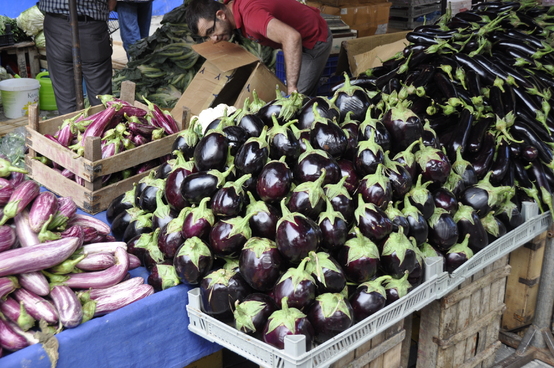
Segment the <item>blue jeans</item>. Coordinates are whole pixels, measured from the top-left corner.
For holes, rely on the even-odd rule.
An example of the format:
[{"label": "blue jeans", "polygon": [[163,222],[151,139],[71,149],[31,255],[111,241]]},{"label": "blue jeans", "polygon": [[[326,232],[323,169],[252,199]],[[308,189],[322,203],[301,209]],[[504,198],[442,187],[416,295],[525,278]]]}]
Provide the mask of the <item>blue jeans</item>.
[{"label": "blue jeans", "polygon": [[118,16],[119,25],[121,38],[123,43],[123,46],[127,53],[127,57],[129,60],[129,54],[128,52],[129,46],[144,38],[148,37],[149,35],[152,13],[152,1],[135,2],[119,1],[118,0],[116,9]]}]

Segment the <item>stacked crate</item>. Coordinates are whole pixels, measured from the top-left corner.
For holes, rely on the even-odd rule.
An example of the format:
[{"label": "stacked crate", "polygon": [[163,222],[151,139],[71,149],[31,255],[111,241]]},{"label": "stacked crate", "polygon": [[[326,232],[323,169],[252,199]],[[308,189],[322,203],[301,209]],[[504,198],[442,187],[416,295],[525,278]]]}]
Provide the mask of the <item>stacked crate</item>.
[{"label": "stacked crate", "polygon": [[420,311],[420,319],[417,364],[417,368],[439,367],[443,368],[456,367],[490,367],[494,361],[496,352],[501,344],[499,339],[500,323],[502,315],[506,308],[504,303],[506,287],[506,280],[510,272],[511,267],[508,263],[508,255],[506,255],[469,277],[452,291],[440,299],[432,302]]},{"label": "stacked crate", "polygon": [[397,29],[413,29],[418,26],[425,24],[429,24],[441,13],[441,1],[433,0],[416,0],[412,1],[406,0],[391,0],[392,5],[390,10],[389,27]]}]

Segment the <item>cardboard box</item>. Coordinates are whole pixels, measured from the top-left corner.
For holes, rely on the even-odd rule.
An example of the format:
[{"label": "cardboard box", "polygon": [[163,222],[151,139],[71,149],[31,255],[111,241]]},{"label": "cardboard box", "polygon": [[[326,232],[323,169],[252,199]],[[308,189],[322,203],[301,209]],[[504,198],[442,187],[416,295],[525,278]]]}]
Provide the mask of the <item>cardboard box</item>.
[{"label": "cardboard box", "polygon": [[364,37],[376,34],[384,34],[387,32],[391,3],[387,2],[376,2],[350,7],[345,7],[341,8],[341,19],[352,28],[358,32],[358,37]]},{"label": "cardboard box", "polygon": [[358,38],[342,42],[337,69],[337,73],[341,73],[348,70],[352,76],[357,76],[369,69],[383,64],[381,62],[391,57],[399,51],[403,50],[409,43],[405,38],[408,31],[400,32]]},{"label": "cardboard box", "polygon": [[340,15],[340,6],[334,6],[323,4],[322,2],[316,1],[308,1],[307,0],[306,5],[319,9],[321,13],[325,14],[334,15]]},{"label": "cardboard box", "polygon": [[255,91],[260,99],[267,102],[274,99],[277,86],[282,90],[286,90],[284,84],[255,56],[236,44],[228,42],[221,42],[214,44],[209,42],[191,46],[194,50],[203,56],[206,60],[170,113],[179,121],[183,118],[183,108],[187,107],[193,115],[197,115],[203,110],[222,103],[239,108],[243,107],[246,98],[252,99],[252,91]]}]

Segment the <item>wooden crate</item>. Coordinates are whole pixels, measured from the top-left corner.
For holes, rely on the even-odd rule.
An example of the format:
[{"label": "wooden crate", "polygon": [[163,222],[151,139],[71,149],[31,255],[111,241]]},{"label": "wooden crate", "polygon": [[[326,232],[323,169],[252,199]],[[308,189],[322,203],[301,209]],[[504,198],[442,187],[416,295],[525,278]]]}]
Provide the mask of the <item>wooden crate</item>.
[{"label": "wooden crate", "polygon": [[453,291],[442,298],[432,302],[421,310],[419,332],[417,360],[417,368],[428,368],[433,367],[447,368],[454,367],[458,368],[489,367],[494,363],[495,353],[501,344],[499,340],[500,320],[505,308],[504,300],[507,276],[511,273],[507,255],[468,278]]},{"label": "wooden crate", "polygon": [[507,279],[506,302],[506,310],[503,315],[502,320],[502,329],[519,334],[523,337],[524,328],[532,322],[534,315],[545,247],[547,239],[547,232],[544,232],[528,243],[512,252],[510,255],[510,264],[512,268],[512,272]]},{"label": "wooden crate", "polygon": [[[37,105],[30,108],[26,142],[30,152],[26,155],[25,160],[29,176],[48,189],[59,195],[72,197],[78,206],[87,213],[94,214],[105,210],[113,199],[119,195],[129,190],[143,177],[148,174],[148,171],[110,185],[102,187],[102,176],[112,174],[136,166],[171,153],[172,145],[179,133],[176,133],[104,159],[101,159],[100,138],[89,138],[85,144],[85,153],[83,157],[76,157],[74,152],[46,138],[43,134],[54,134],[65,119],[75,116],[78,112],[68,114],[44,121],[39,121]],[[73,181],[66,178],[56,171],[34,159],[37,154],[44,156],[75,174],[84,180],[86,185],[82,186]],[[133,101],[136,106],[146,108],[143,104],[134,101],[134,84],[130,82],[123,82],[121,98],[127,101]],[[90,108],[89,115],[104,109],[103,104]]]},{"label": "wooden crate", "polygon": [[407,359],[404,360],[402,354],[404,341],[410,338],[406,339],[406,330],[404,329],[405,321],[403,320],[398,322],[357,348],[350,351],[343,357],[328,367],[331,368],[392,368],[407,367]]},{"label": "wooden crate", "polygon": [[9,119],[0,122],[0,137],[2,137],[11,132],[15,129],[19,127],[24,127],[26,126],[28,121],[28,116],[24,116],[19,118],[13,119]]}]

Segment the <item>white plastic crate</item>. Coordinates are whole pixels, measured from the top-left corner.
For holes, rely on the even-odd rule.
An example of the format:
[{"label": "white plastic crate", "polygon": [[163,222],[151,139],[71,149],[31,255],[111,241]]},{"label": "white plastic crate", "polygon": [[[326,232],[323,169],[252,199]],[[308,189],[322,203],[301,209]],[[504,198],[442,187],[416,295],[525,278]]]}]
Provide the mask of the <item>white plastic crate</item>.
[{"label": "white plastic crate", "polygon": [[[305,337],[301,335],[285,336],[285,349],[281,350],[254,338],[202,312],[201,305],[200,289],[196,288],[188,292],[189,302],[187,309],[190,322],[188,330],[210,341],[215,342],[261,366],[271,368],[322,368],[328,366],[406,317],[415,311],[419,310],[436,298],[436,290],[437,274],[426,274],[426,281],[402,298],[329,340],[313,348],[309,351],[305,351]],[[436,262],[432,260],[427,263],[431,269],[435,269]]]}]

